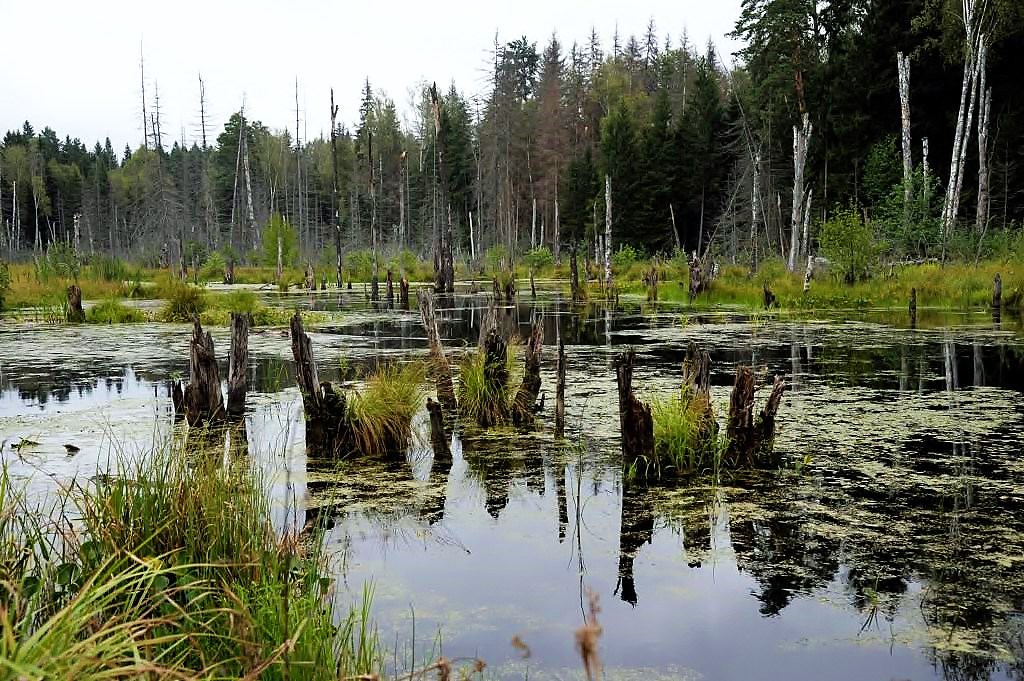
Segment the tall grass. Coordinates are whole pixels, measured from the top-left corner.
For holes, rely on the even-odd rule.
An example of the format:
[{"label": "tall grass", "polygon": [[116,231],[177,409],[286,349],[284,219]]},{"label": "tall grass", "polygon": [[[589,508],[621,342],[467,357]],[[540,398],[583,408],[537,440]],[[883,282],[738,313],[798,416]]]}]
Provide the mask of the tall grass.
[{"label": "tall grass", "polygon": [[361,390],[350,393],[346,406],[346,416],[350,423],[357,450],[364,453],[383,453],[403,451],[408,447],[411,435],[411,422],[413,417],[422,406],[425,398],[424,382],[426,377],[426,366],[420,362],[382,365],[369,377]]},{"label": "tall grass", "polygon": [[462,415],[479,423],[501,424],[509,418],[514,398],[517,373],[516,357],[519,342],[514,339],[507,342],[505,355],[503,372],[507,379],[504,383],[494,384],[485,379],[486,357],[484,352],[478,349],[467,353],[461,361],[457,391],[457,398]]},{"label": "tall grass", "polygon": [[270,525],[268,502],[258,479],[245,467],[224,467],[220,457],[178,447],[120,461],[116,477],[97,476],[93,482],[72,486],[64,501],[40,512],[30,512],[23,495],[13,491],[5,470],[0,476],[0,661],[0,678],[189,678],[334,679],[379,672],[382,659],[366,606],[349,613],[333,612],[319,537],[278,536]]},{"label": "tall grass", "polygon": [[[713,472],[717,470],[724,444],[719,436],[718,427],[705,396],[684,390],[680,394],[666,398],[654,399],[651,403],[654,437],[654,472],[658,475],[669,473],[682,474]],[[652,471],[636,471],[648,474]]]}]

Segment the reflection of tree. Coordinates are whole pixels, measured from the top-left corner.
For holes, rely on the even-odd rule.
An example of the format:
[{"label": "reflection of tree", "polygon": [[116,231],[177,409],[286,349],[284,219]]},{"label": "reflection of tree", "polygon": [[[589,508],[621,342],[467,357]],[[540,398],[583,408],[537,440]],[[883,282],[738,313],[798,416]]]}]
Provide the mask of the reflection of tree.
[{"label": "reflection of tree", "polygon": [[627,482],[623,484],[619,541],[618,578],[616,590],[622,600],[634,606],[639,602],[635,586],[633,565],[636,554],[643,545],[652,541],[654,528],[654,516],[651,495],[644,485]]}]

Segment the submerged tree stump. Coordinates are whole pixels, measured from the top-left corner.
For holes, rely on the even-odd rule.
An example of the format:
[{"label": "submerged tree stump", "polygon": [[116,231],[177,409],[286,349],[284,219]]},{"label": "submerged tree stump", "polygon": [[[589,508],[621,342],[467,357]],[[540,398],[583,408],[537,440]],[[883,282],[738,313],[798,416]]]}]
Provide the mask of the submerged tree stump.
[{"label": "submerged tree stump", "polygon": [[405,310],[409,310],[409,280],[403,275],[400,280],[399,285],[399,300],[401,308]]},{"label": "submerged tree stump", "polygon": [[300,314],[297,310],[290,321],[291,346],[295,365],[296,379],[302,398],[306,424],[306,448],[315,455],[339,455],[355,450],[355,441],[346,414],[346,400],[344,395],[337,392],[329,382],[320,382],[309,336],[304,331]]},{"label": "submerged tree stump", "polygon": [[688,345],[687,352],[683,364],[683,389],[698,395],[708,396],[710,392],[710,355],[706,350],[702,350],[692,341]]},{"label": "submerged tree stump", "polygon": [[80,287],[75,284],[71,284],[67,289],[68,306],[65,320],[69,323],[81,323],[85,321],[85,313],[82,304],[82,293]]},{"label": "submerged tree stump", "polygon": [[566,374],[566,359],[563,339],[558,338],[558,351],[556,371],[556,396],[555,419],[555,438],[564,438],[565,416],[565,402],[564,398]]},{"label": "submerged tree stump", "polygon": [[516,292],[516,284],[514,272],[505,286],[505,299],[507,303],[514,303]]},{"label": "submerged tree stump", "polygon": [[500,286],[496,275],[494,275],[492,279],[493,291],[493,298],[495,302],[501,302],[502,298],[502,291]]},{"label": "submerged tree stump", "polygon": [[635,363],[635,351],[631,349],[618,355],[615,360],[621,434],[621,440],[625,469],[635,466],[645,466],[647,462],[653,461],[654,450],[653,419],[650,406],[637,399],[632,389],[632,376]]},{"label": "submerged tree stump", "polygon": [[514,400],[512,410],[512,418],[515,426],[530,426],[534,421],[537,400],[541,387],[540,366],[543,343],[543,325],[540,319],[536,319],[532,327],[531,334],[526,346],[525,359],[525,370],[523,380]]},{"label": "submerged tree stump", "polygon": [[426,403],[426,407],[429,415],[430,423],[430,432],[432,447],[434,452],[435,460],[445,460],[451,457],[448,438],[447,434],[444,427],[444,417],[441,405],[428,397]]},{"label": "submerged tree stump", "polygon": [[211,334],[203,331],[198,316],[193,319],[193,332],[190,345],[189,383],[183,392],[183,403],[186,420],[190,426],[213,425],[224,420],[225,414],[219,371]]},{"label": "submerged tree stump", "polygon": [[431,370],[435,380],[437,397],[443,409],[451,415],[457,412],[457,404],[451,370],[442,345],[436,319],[432,296],[429,291],[421,288],[417,293],[422,323],[425,329],[430,350]]},{"label": "submerged tree stump", "polygon": [[230,417],[240,417],[244,415],[247,386],[248,352],[249,315],[244,313],[231,313],[231,326],[232,330],[229,366],[229,374],[227,386],[227,412]]},{"label": "submerged tree stump", "polygon": [[731,396],[727,430],[729,444],[724,458],[728,464],[754,467],[769,463],[775,432],[775,419],[786,385],[781,377],[775,378],[771,393],[759,415],[755,418],[754,413],[756,381],[753,369],[749,366],[738,366]]},{"label": "submerged tree stump", "polygon": [[225,265],[223,283],[226,285],[230,285],[234,284],[234,269],[235,265],[233,257],[229,257]]}]

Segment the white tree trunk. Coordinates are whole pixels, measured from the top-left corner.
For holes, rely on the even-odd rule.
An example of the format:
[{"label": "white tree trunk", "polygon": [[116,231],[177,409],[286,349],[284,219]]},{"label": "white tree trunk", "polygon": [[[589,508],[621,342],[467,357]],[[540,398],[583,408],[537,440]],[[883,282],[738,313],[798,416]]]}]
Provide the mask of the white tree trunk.
[{"label": "white tree trunk", "polygon": [[903,167],[904,183],[904,228],[909,227],[910,208],[912,189],[912,174],[913,170],[911,148],[910,113],[910,96],[909,92],[910,74],[910,58],[901,52],[897,56],[897,60],[899,79],[899,90],[901,110]]},{"label": "white tree trunk", "polygon": [[955,224],[959,210],[960,192],[962,185],[966,152],[966,138],[971,128],[977,87],[978,65],[980,54],[984,49],[984,36],[980,34],[975,42],[970,20],[965,18],[968,34],[969,53],[964,65],[964,74],[962,84],[960,106],[955,134],[950,174],[941,220],[943,240],[947,239]]},{"label": "white tree trunk", "polygon": [[984,50],[981,55],[979,64],[981,101],[979,103],[978,134],[978,149],[979,157],[977,207],[976,214],[976,231],[983,235],[987,227],[989,212],[989,154],[988,150],[989,120],[992,94],[991,89],[987,87],[986,66],[986,55]]},{"label": "white tree trunk", "polygon": [[788,272],[795,272],[800,230],[803,222],[804,177],[807,151],[813,127],[809,119],[809,114],[803,113],[801,129],[793,126],[794,171],[793,198],[790,238],[790,249],[788,263]]},{"label": "white tree trunk", "polygon": [[556,180],[555,187],[554,212],[554,232],[553,237],[554,241],[553,245],[555,265],[560,265],[560,221],[559,210],[558,187],[558,183]]},{"label": "white tree trunk", "polygon": [[610,176],[606,174],[605,191],[605,205],[606,209],[605,222],[604,253],[604,261],[606,294],[610,296],[612,280],[611,259],[612,237],[612,193]]},{"label": "white tree trunk", "polygon": [[537,232],[537,206],[536,197],[532,201],[532,209],[531,232],[531,249],[536,248],[537,244],[536,240]]},{"label": "white tree trunk", "polygon": [[809,228],[812,204],[813,196],[813,186],[808,191],[803,213],[803,228],[802,241],[801,256],[809,256]]},{"label": "white tree trunk", "polygon": [[474,239],[473,226],[473,218],[472,211],[469,211],[468,214],[469,230],[470,250],[470,256],[471,260],[475,261],[476,257],[475,243]]}]

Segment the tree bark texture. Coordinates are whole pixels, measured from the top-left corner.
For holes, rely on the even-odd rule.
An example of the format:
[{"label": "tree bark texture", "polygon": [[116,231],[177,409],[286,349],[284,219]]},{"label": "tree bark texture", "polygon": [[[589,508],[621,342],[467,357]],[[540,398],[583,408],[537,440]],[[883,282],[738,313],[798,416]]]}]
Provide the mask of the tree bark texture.
[{"label": "tree bark texture", "polygon": [[537,318],[532,327],[530,337],[526,345],[525,356],[525,369],[522,382],[514,400],[512,412],[513,423],[518,426],[530,426],[534,421],[535,409],[541,386],[540,366],[543,344],[543,325],[541,320]]},{"label": "tree bark texture", "polygon": [[431,370],[435,380],[436,389],[438,400],[444,410],[450,414],[454,414],[457,409],[457,405],[450,366],[444,352],[436,320],[432,296],[429,291],[421,288],[417,293],[422,322],[425,329],[430,350]]},{"label": "tree bark texture", "polygon": [[616,356],[615,364],[620,418],[621,440],[625,468],[646,467],[648,462],[653,462],[654,449],[653,420],[650,406],[637,399],[632,389],[632,376],[635,363],[635,351],[629,350]]},{"label": "tree bark texture", "polygon": [[229,375],[227,387],[227,412],[230,417],[239,417],[244,415],[247,386],[248,352],[249,317],[247,313],[231,313],[231,345],[229,365]]}]

